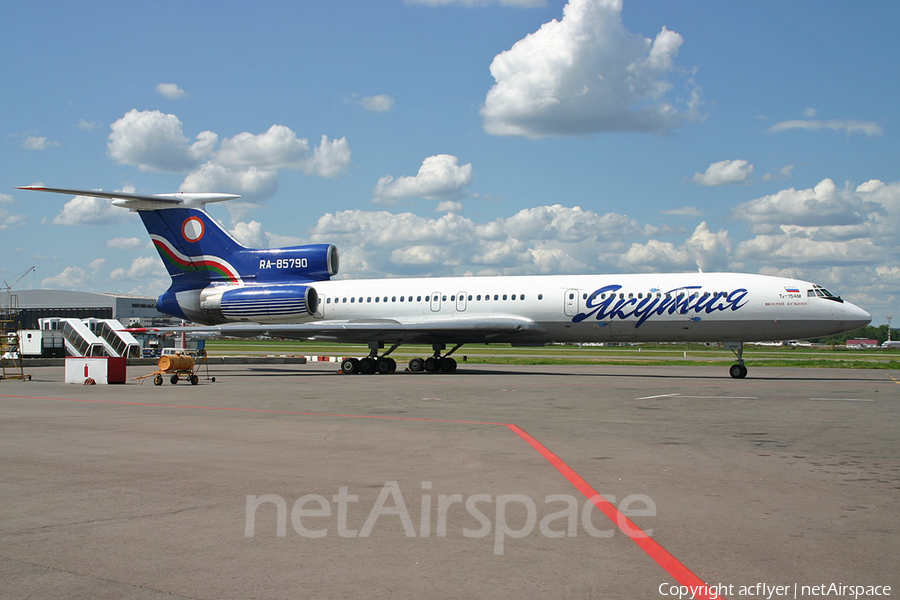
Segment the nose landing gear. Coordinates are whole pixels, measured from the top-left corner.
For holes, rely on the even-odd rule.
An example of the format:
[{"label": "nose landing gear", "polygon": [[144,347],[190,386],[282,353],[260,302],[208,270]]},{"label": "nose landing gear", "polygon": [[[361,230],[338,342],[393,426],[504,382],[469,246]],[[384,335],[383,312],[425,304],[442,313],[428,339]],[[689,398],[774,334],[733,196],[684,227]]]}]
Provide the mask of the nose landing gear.
[{"label": "nose landing gear", "polygon": [[743,342],[724,342],[724,348],[733,352],[737,358],[737,363],[733,365],[729,368],[729,373],[732,378],[738,379],[742,379],[746,377],[748,370],[744,363],[742,355],[743,351]]}]

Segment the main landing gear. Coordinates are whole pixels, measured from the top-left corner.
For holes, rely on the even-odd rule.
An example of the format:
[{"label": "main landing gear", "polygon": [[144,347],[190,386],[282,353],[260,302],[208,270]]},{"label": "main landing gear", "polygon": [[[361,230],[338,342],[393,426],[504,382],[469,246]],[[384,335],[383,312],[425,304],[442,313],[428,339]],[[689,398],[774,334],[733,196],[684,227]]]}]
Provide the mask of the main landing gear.
[{"label": "main landing gear", "polygon": [[369,342],[370,352],[369,356],[360,359],[356,358],[348,358],[343,360],[341,364],[341,372],[345,374],[376,374],[374,373],[386,374],[395,373],[397,366],[396,361],[388,356],[391,353],[401,344],[395,344],[386,352],[378,357],[378,351],[383,347],[383,343],[375,342]]},{"label": "main landing gear", "polygon": [[[387,356],[399,347],[400,343],[395,344],[386,352],[379,357],[378,352],[383,347],[383,343],[377,342],[369,342],[370,352],[369,356],[362,358],[348,358],[343,360],[341,364],[341,373],[346,374],[388,374],[396,372],[397,366],[396,361]],[[448,373],[454,372],[457,367],[457,362],[449,356],[464,344],[458,344],[442,357],[441,353],[445,348],[445,344],[433,344],[434,355],[425,359],[419,358],[410,359],[408,368],[409,372]]]},{"label": "main landing gear", "polygon": [[743,342],[726,342],[724,345],[725,349],[730,350],[737,356],[737,363],[733,365],[729,368],[729,373],[732,378],[739,379],[745,378],[748,372],[747,368],[744,363],[742,355],[743,351]]},{"label": "main landing gear", "polygon": [[409,370],[412,372],[419,372],[438,373],[436,372],[449,373],[454,372],[457,368],[457,361],[450,356],[464,344],[457,344],[445,355],[441,356],[441,351],[447,347],[443,344],[433,344],[434,355],[426,359],[418,358],[414,358],[409,361]]}]

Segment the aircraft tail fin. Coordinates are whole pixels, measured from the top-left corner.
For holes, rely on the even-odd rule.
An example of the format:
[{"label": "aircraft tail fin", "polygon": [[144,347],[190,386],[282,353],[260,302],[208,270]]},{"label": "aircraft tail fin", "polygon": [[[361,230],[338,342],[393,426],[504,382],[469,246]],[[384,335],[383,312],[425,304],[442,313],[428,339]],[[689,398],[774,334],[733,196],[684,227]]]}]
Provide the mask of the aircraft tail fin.
[{"label": "aircraft tail fin", "polygon": [[238,284],[250,273],[242,273],[241,264],[233,264],[234,258],[247,248],[234,239],[226,230],[205,211],[195,208],[170,208],[159,210],[137,210],[176,288],[195,288],[211,282]]}]

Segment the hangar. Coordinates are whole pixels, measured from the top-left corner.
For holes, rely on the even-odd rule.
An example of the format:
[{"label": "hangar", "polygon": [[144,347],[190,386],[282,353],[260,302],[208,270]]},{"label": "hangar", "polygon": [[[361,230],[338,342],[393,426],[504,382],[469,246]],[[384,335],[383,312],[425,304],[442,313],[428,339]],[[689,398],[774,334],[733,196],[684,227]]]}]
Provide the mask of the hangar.
[{"label": "hangar", "polygon": [[19,329],[37,329],[39,318],[55,317],[117,319],[125,326],[138,325],[145,326],[170,324],[171,317],[157,310],[156,298],[136,295],[109,293],[94,293],[65,290],[40,290],[19,290],[12,293],[17,299],[18,310],[16,319]]}]

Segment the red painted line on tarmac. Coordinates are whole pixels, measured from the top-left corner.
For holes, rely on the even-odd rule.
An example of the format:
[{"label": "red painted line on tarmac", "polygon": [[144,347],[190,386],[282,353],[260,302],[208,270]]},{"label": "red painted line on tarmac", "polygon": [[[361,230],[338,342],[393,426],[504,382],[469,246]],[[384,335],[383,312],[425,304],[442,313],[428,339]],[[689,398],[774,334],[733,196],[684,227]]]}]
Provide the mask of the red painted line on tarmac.
[{"label": "red painted line on tarmac", "polygon": [[602,496],[563,460],[532,436],[514,424],[505,424],[508,428],[524,440],[546,459],[624,533],[634,541],[639,547],[683,586],[698,590],[693,597],[704,600],[715,600],[723,596],[704,594],[699,591],[707,586],[703,581],[635,524],[613,504]]},{"label": "red painted line on tarmac", "polygon": [[697,576],[634,523],[612,503],[607,500],[563,460],[540,442],[515,424],[477,421],[388,416],[321,413],[283,410],[164,404],[91,399],[56,398],[0,394],[0,398],[43,400],[133,406],[258,413],[329,417],[354,418],[502,426],[506,427],[526,442],[541,455],[625,534],[629,537],[652,559],[665,570],[681,585],[696,591],[693,596],[699,600],[717,600],[724,597],[702,593],[706,584]]}]

